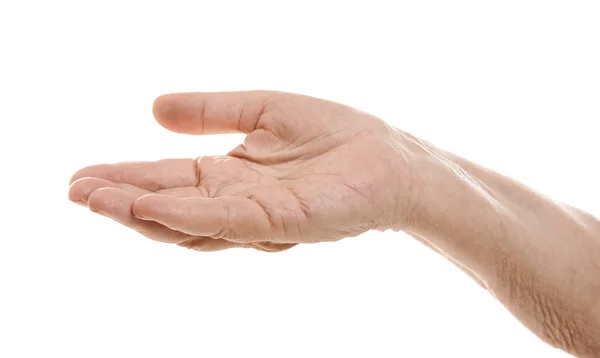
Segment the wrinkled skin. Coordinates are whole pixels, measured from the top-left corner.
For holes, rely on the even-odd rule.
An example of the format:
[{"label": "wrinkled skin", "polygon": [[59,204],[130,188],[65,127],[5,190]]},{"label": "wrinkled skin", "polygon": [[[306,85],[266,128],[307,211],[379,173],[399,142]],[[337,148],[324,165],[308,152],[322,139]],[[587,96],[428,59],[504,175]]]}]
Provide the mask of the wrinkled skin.
[{"label": "wrinkled skin", "polygon": [[81,169],[72,177],[69,195],[71,200],[85,204],[91,209],[135,230],[152,239],[204,251],[241,247],[270,251],[286,250],[296,244],[338,240],[370,230],[402,230],[449,259],[496,297],[533,332],[550,344],[583,357],[600,357],[600,221],[583,211],[554,201],[517,182],[393,128],[377,118],[342,105],[310,97],[276,92],[255,91],[249,92],[176,94],[159,97],[154,104],[154,113],[158,122],[169,130],[186,134],[247,133],[245,141],[225,156],[164,160],[152,163],[127,163],[97,165]]},{"label": "wrinkled skin", "polygon": [[133,229],[152,239],[204,251],[211,251],[236,247],[251,247],[268,251],[281,251],[296,244],[336,240],[360,234],[371,229],[383,230],[400,226],[405,222],[410,184],[410,155],[404,150],[399,133],[377,118],[343,105],[310,97],[276,92],[254,91],[222,94],[176,94],[161,96],[154,103],[153,111],[156,119],[164,127],[177,133],[202,134],[241,132],[247,134],[245,141],[225,156],[164,160],[152,163],[127,163],[96,165],[79,170],[72,178],[69,196],[71,200],[87,204],[89,208]]}]

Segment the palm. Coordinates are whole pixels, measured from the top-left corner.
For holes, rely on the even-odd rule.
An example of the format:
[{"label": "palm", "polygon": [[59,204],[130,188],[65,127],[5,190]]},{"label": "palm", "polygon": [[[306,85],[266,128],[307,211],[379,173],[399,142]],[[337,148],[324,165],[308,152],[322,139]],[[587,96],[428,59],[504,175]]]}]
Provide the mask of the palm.
[{"label": "palm", "polygon": [[[396,194],[385,190],[391,169],[385,138],[388,129],[380,120],[341,105],[308,97],[277,93],[249,92],[223,103],[197,99],[195,93],[163,97],[155,103],[155,116],[164,127],[177,132],[200,134],[239,131],[247,133],[246,141],[225,156],[165,160],[153,163],[125,163],[84,168],[74,175],[70,193],[71,199],[85,201],[91,209],[102,213],[154,239],[201,250],[215,250],[232,247],[252,247],[269,251],[283,250],[297,243],[335,240],[384,226],[393,220],[389,213],[394,212]],[[373,187],[382,188],[374,192]]]}]

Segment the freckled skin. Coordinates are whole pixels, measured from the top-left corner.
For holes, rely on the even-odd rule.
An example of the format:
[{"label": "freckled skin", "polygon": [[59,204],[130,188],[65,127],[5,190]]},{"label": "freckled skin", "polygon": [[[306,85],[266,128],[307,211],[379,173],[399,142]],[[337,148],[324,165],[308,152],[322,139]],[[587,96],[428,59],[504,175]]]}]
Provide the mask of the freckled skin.
[{"label": "freckled skin", "polygon": [[343,105],[311,97],[279,92],[252,91],[240,92],[170,94],[158,97],[152,111],[159,124],[173,132],[199,135],[240,132],[246,134],[245,141],[225,155],[144,162],[93,165],[80,170],[71,177],[69,198],[152,239],[202,251],[213,251],[234,248],[250,248],[271,252],[289,249],[297,244],[333,241],[361,234],[369,230],[402,230],[450,260],[491,293],[531,330],[548,343],[582,357],[600,357],[600,223],[594,217],[577,209],[553,201],[515,181],[456,156],[388,125],[378,118]]}]

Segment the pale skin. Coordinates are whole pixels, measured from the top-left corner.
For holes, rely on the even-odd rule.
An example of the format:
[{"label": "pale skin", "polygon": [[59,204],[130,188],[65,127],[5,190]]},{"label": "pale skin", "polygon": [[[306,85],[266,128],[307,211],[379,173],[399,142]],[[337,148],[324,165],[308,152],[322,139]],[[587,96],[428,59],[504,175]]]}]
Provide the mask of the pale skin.
[{"label": "pale skin", "polygon": [[387,124],[383,120],[344,105],[306,96],[270,91],[165,94],[155,101],[153,111],[157,122],[173,132],[199,135],[240,132],[247,134],[244,142],[224,156],[96,165],[81,169],[71,177],[69,198],[152,239],[202,251],[245,248],[274,252],[288,249],[298,244],[334,241],[373,230],[404,231],[453,262],[491,293],[527,327],[549,344],[581,357],[600,357],[600,222],[588,213],[550,199],[515,181],[438,148]]}]

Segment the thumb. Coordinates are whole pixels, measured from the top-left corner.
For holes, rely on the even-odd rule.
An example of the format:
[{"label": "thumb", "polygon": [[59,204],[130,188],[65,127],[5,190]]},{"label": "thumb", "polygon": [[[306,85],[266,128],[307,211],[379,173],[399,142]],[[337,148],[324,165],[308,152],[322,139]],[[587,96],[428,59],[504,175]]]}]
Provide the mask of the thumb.
[{"label": "thumb", "polygon": [[278,92],[268,91],[244,91],[240,92],[173,93],[160,96],[153,103],[153,114],[158,123],[168,130],[178,133],[193,134],[197,135],[208,134],[233,133],[238,132],[249,133],[254,130],[267,105],[267,100]]}]

